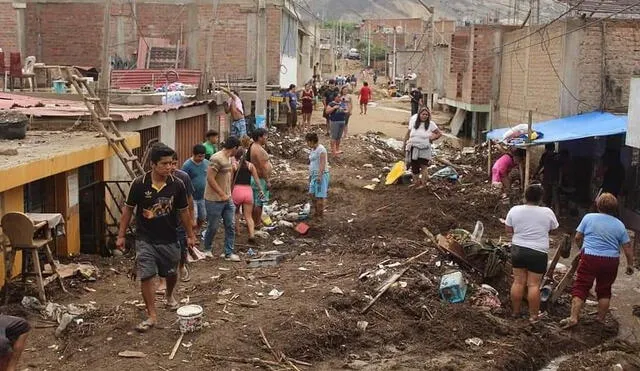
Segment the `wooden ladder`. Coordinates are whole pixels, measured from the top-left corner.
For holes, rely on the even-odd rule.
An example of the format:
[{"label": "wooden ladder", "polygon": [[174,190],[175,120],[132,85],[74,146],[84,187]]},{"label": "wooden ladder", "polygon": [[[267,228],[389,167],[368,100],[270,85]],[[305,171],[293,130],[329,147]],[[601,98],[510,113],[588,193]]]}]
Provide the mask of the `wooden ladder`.
[{"label": "wooden ladder", "polygon": [[96,94],[94,89],[87,84],[87,79],[74,73],[74,69],[68,66],[65,70],[67,80],[72,84],[78,94],[82,95],[85,104],[89,110],[93,118],[92,122],[100,131],[107,140],[109,144],[122,163],[132,179],[136,177],[144,174],[144,169],[138,157],[133,154],[132,150],[116,126],[113,119],[109,115],[104,105],[101,100]]}]

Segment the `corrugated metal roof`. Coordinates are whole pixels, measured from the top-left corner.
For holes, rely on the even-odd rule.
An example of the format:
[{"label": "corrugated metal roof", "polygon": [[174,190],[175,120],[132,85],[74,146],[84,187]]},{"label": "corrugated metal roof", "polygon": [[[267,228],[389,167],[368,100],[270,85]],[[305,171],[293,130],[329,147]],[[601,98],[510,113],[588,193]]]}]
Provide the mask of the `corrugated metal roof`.
[{"label": "corrugated metal roof", "polygon": [[[15,109],[29,116],[32,115],[36,117],[72,117],[89,116],[90,114],[83,102],[69,100],[41,98],[5,93],[0,93],[0,109]],[[165,112],[180,109],[186,107],[196,106],[213,102],[215,100],[205,100],[201,101],[191,101],[175,105],[110,105],[110,112],[111,116],[114,120],[125,122],[152,115],[159,112]]]},{"label": "corrugated metal roof", "polygon": [[200,70],[174,69],[169,70],[151,69],[136,69],[132,70],[113,70],[111,73],[111,89],[138,89],[146,85],[152,85],[155,89],[167,84],[167,74],[170,81],[175,81],[188,85],[199,86],[200,80],[202,74]]}]

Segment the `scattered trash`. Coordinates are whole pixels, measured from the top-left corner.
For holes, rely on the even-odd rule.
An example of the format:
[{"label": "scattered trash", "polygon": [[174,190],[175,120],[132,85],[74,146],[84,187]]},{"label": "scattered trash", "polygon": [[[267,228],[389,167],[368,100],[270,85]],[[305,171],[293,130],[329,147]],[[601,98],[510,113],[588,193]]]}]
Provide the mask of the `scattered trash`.
[{"label": "scattered trash", "polygon": [[185,342],[187,343],[182,343],[181,345],[186,348],[190,348],[193,344],[192,342]]},{"label": "scattered trash", "polygon": [[[308,232],[310,228],[310,227],[308,224],[304,223],[300,223],[295,227],[295,231],[299,233],[301,235],[306,235]],[[275,241],[274,242],[275,244]]]},{"label": "scattered trash", "polygon": [[442,277],[439,289],[441,297],[445,300],[451,303],[459,303],[464,301],[466,293],[467,288],[467,284],[465,279],[460,271],[455,271],[451,273],[446,274]]},{"label": "scattered trash", "polygon": [[366,168],[372,168],[374,167],[373,164],[372,164],[366,163],[368,164],[364,164],[363,167]]},{"label": "scattered trash", "polygon": [[284,292],[285,291],[280,291],[274,288],[268,293],[269,299],[274,300],[275,300],[282,296]]},{"label": "scattered trash", "polygon": [[250,247],[247,251],[247,255],[250,257],[255,256],[256,254],[256,252],[251,248]]},{"label": "scattered trash", "polygon": [[283,241],[279,239],[275,239],[273,242],[273,245],[278,246],[283,245],[284,243]]},{"label": "scattered trash", "polygon": [[[88,281],[96,281],[98,274],[98,268],[91,264],[77,263],[63,264],[57,263],[56,268],[59,275],[63,278],[68,278],[77,275],[84,279]],[[45,264],[44,269],[44,273],[49,274],[53,273],[49,264]]]},{"label": "scattered trash", "polygon": [[218,294],[224,296],[226,296],[232,294],[232,290],[229,288],[225,289],[224,290],[219,292]]},{"label": "scattered trash", "polygon": [[439,170],[430,176],[430,178],[434,179],[434,178],[452,181],[454,182],[458,180],[459,176],[456,170],[449,166]]},{"label": "scattered trash", "polygon": [[382,181],[378,178],[374,178],[370,180],[375,183],[379,183]]},{"label": "scattered trash", "polygon": [[366,321],[358,321],[357,323],[357,327],[360,331],[364,332],[368,326],[369,323]]},{"label": "scattered trash", "polygon": [[263,239],[267,239],[270,237],[269,233],[263,230],[258,230],[260,231],[255,231],[254,236]]},{"label": "scattered trash", "polygon": [[298,270],[303,271],[307,271],[310,269],[303,267],[299,267]]},{"label": "scattered trash", "polygon": [[369,190],[375,190],[376,184],[369,184],[371,185],[366,185],[362,187]]},{"label": "scattered trash", "polygon": [[278,221],[278,226],[286,227],[289,228],[293,228],[294,226],[295,225],[291,222],[285,220],[282,220]]},{"label": "scattered trash", "polygon": [[83,287],[84,290],[88,292],[95,292],[98,290],[88,287]]},{"label": "scattered trash", "polygon": [[348,223],[352,223],[354,221],[353,217],[352,219],[348,219],[347,222]]},{"label": "scattered trash", "polygon": [[[253,268],[275,266],[281,263],[284,259],[287,253],[282,253],[276,250],[272,251],[263,252],[257,255],[257,257],[253,258],[248,261],[248,268]],[[274,244],[276,244],[277,239]]]},{"label": "scattered trash", "polygon": [[482,222],[481,221],[477,221],[473,232],[470,237],[471,240],[478,243],[481,243],[484,231],[484,227]]},{"label": "scattered trash", "polygon": [[461,152],[463,155],[466,154],[474,154],[475,152],[475,147],[464,147]]},{"label": "scattered trash", "polygon": [[71,322],[79,316],[91,310],[97,309],[93,304],[75,304],[63,305],[52,302],[48,302],[46,306],[41,304],[37,298],[29,296],[25,296],[22,300],[22,304],[25,308],[37,311],[46,319],[51,319],[56,321],[59,325],[55,331],[55,336],[59,338]]},{"label": "scattered trash", "polygon": [[465,340],[465,343],[468,345],[472,345],[478,347],[482,345],[483,345],[483,343],[482,339],[475,337],[471,338],[469,338]]},{"label": "scattered trash", "polygon": [[329,291],[332,293],[340,295],[344,295],[344,293],[339,287],[335,286]]},{"label": "scattered trash", "polygon": [[406,288],[407,286],[407,282],[402,281],[398,281],[399,286],[402,288]]},{"label": "scattered trash", "polygon": [[482,284],[481,286],[474,294],[470,299],[471,303],[476,306],[489,309],[496,309],[501,307],[501,303],[498,296],[498,292],[491,286],[486,284]]},{"label": "scattered trash", "polygon": [[125,350],[127,351],[122,351],[118,353],[118,356],[125,358],[145,358],[146,356],[146,354],[142,352],[138,351],[133,351]]}]

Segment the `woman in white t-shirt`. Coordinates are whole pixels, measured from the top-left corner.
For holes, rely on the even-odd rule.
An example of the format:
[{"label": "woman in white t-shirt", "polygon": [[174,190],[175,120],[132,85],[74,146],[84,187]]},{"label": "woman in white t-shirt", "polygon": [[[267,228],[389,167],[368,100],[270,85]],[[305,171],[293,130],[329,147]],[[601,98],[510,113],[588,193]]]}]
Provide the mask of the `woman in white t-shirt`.
[{"label": "woman in white t-shirt", "polygon": [[508,213],[506,219],[506,229],[508,233],[513,233],[511,255],[514,279],[511,289],[512,315],[516,318],[520,316],[520,310],[525,288],[527,286],[527,299],[530,315],[529,320],[533,322],[538,319],[540,304],[540,288],[541,280],[546,271],[547,267],[549,244],[549,232],[558,228],[559,224],[553,211],[546,207],[539,206],[543,196],[543,188],[539,185],[530,185],[525,192],[525,204],[513,207]]},{"label": "woman in white t-shirt", "polygon": [[409,121],[408,129],[405,140],[406,165],[411,168],[415,184],[424,185],[428,176],[426,171],[432,156],[432,151],[431,142],[440,138],[442,134],[438,127],[431,119],[431,111],[426,107],[421,107],[417,114],[412,116]]}]

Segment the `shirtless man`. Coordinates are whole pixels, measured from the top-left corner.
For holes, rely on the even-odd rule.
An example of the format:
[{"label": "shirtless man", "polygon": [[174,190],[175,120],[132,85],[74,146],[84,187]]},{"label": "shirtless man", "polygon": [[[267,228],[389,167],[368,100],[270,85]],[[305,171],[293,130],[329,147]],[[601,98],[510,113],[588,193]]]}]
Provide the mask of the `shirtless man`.
[{"label": "shirtless man", "polygon": [[[260,128],[253,131],[252,136],[253,142],[250,146],[246,156],[246,160],[252,163],[256,169],[262,186],[256,184],[252,178],[251,185],[253,189],[254,201],[254,206],[252,215],[256,228],[262,224],[261,220],[263,205],[267,203],[270,197],[269,186],[269,180],[272,170],[272,166],[267,152],[264,147],[266,146],[268,133],[265,129]],[[264,196],[261,199],[260,192],[263,189]]]},{"label": "shirtless man", "polygon": [[246,123],[244,113],[243,105],[241,99],[235,91],[231,91],[222,87],[221,90],[226,93],[229,97],[225,105],[225,111],[227,114],[231,114],[232,119],[231,130],[230,135],[238,138],[239,139],[247,135]]}]

